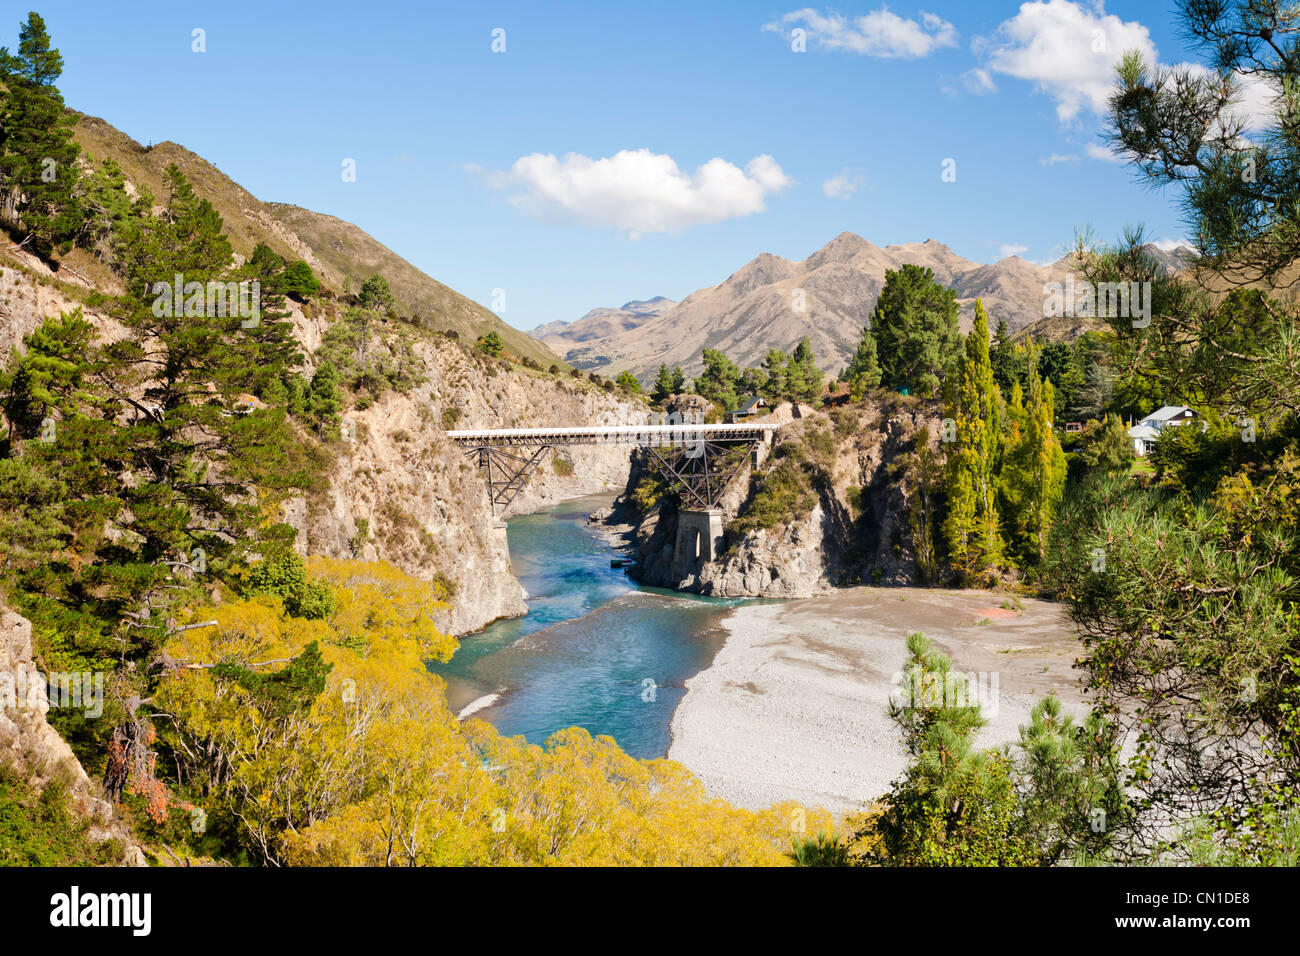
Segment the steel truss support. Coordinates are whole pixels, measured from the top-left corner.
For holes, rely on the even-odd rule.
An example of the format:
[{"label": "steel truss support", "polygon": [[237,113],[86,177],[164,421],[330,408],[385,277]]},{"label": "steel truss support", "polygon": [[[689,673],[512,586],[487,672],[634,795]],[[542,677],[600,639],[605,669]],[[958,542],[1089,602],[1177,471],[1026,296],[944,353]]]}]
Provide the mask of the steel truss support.
[{"label": "steel truss support", "polygon": [[749,456],[742,455],[730,465],[726,461],[727,451],[739,447],[752,448],[754,442],[720,444],[711,442],[697,442],[681,447],[660,449],[652,445],[647,446],[662,475],[681,492],[686,506],[707,509],[716,508],[731,481],[739,474]]},{"label": "steel truss support", "polygon": [[476,459],[488,485],[493,512],[508,507],[525,485],[551,445],[540,445],[528,450],[532,453],[517,454],[489,444],[466,449],[470,457]]}]

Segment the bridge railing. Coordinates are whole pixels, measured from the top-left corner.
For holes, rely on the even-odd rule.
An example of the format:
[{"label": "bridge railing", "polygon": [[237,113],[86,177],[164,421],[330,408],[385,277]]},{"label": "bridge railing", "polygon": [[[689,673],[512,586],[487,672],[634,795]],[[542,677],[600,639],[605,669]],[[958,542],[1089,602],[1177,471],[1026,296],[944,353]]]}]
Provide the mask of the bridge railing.
[{"label": "bridge railing", "polygon": [[707,442],[718,443],[764,441],[781,426],[776,423],[747,423],[743,424],[701,424],[582,426],[510,429],[469,429],[448,431],[448,435],[455,443],[468,447],[487,445],[503,446],[540,445],[599,445],[678,446]]}]

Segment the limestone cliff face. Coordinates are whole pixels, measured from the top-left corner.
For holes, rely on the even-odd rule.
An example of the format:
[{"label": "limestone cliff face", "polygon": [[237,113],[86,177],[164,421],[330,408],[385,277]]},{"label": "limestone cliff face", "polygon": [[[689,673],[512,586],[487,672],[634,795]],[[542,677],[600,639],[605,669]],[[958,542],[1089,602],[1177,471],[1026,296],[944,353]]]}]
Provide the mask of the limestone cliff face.
[{"label": "limestone cliff face", "polygon": [[928,427],[930,449],[937,450],[940,425],[937,406],[898,397],[888,397],[825,412],[818,412],[785,425],[778,434],[772,456],[756,473],[749,468],[736,479],[721,505],[726,527],[753,509],[764,482],[782,456],[780,446],[786,442],[819,448],[812,483],[815,494],[810,508],[765,526],[738,532],[729,526],[720,558],[693,567],[676,553],[678,516],[675,503],[669,497],[645,514],[637,513],[631,492],[647,472],[638,458],[629,485],[629,493],[620,499],[607,521],[625,524],[638,552],[637,577],[645,583],[716,596],[786,598],[813,596],[836,586],[860,583],[909,585],[918,581],[909,510],[915,490],[915,473],[907,457],[916,450],[918,430]]},{"label": "limestone cliff face", "polygon": [[50,706],[46,680],[34,661],[31,622],[19,615],[0,606],[0,763],[17,771],[34,787],[42,790],[52,780],[60,780],[67,786],[73,810],[96,821],[90,832],[92,838],[121,840],[125,848],[124,864],[145,866],[143,854],[139,848],[130,844],[130,837],[113,814],[112,804],[102,798],[98,786],[91,781],[69,746],[46,719]]},{"label": "limestone cliff face", "polygon": [[502,428],[572,425],[627,420],[643,407],[582,383],[526,370],[503,370],[498,363],[473,354],[445,339],[429,339],[415,344],[426,380],[405,394],[387,392],[367,408],[346,413],[355,428],[354,441],[339,444],[328,491],[289,502],[284,519],[299,531],[298,546],[305,554],[387,560],[417,576],[449,584],[451,610],[440,623],[454,635],[475,631],[496,619],[524,613],[526,595],[511,569],[503,517],[529,512],[569,497],[623,489],[630,465],[628,448],[592,446],[545,452],[529,482],[508,509],[494,515],[479,470],[445,434],[451,428]]}]

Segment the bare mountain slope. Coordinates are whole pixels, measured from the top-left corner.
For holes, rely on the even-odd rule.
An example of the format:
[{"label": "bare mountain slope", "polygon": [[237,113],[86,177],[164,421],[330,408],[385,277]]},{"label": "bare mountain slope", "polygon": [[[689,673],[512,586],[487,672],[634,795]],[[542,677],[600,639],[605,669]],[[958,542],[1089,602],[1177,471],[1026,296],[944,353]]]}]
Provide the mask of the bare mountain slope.
[{"label": "bare mountain slope", "polygon": [[982,298],[994,324],[1002,317],[1014,332],[1042,318],[1043,283],[1064,276],[1064,269],[1037,266],[1015,256],[987,266],[964,258],[937,241],[880,247],[848,231],[798,263],[765,252],[716,286],[697,291],[662,314],[633,328],[573,345],[565,357],[580,368],[598,368],[610,374],[627,368],[646,380],[661,363],[681,366],[691,375],[701,368],[701,350],[706,347],[722,350],[742,365],[757,364],[772,346],[790,351],[806,335],[824,368],[835,371],[848,362],[884,284],[886,272],[910,263],[933,269],[937,281],[957,291],[963,330],[971,326],[975,297]]},{"label": "bare mountain slope", "polygon": [[[379,273],[387,277],[401,313],[421,316],[432,329],[453,330],[470,341],[490,331],[497,331],[510,351],[548,365],[558,361],[556,354],[535,339],[505,324],[490,310],[433,279],[357,227],[340,219],[291,205],[261,201],[201,157],[172,141],[145,147],[100,118],[77,114],[76,139],[93,162],[111,155],[122,167],[127,180],[135,189],[148,188],[155,196],[163,194],[164,170],[173,162],[183,171],[199,195],[209,200],[221,216],[236,253],[247,258],[258,242],[264,242],[283,257],[306,260],[328,288],[340,292],[347,278],[355,290],[370,274]],[[111,277],[86,256],[71,264],[101,286],[112,285]]]},{"label": "bare mountain slope", "polygon": [[633,300],[617,308],[602,307],[593,309],[577,320],[571,322],[557,321],[544,324],[532,330],[531,335],[560,354],[582,343],[601,339],[623,332],[631,331],[676,305],[673,301],[661,295],[648,300]]}]

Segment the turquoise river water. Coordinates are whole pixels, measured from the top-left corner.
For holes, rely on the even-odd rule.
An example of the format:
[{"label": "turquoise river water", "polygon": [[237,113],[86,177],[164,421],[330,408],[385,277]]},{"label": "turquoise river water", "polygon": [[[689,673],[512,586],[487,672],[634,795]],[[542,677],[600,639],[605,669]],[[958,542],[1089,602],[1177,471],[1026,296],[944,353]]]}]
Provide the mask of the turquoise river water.
[{"label": "turquoise river water", "polygon": [[448,664],[430,664],[430,670],[447,680],[447,698],[454,712],[486,697],[492,702],[472,712],[506,735],[521,735],[538,744],[557,730],[577,725],[596,735],[610,735],[633,757],[663,757],[669,748],[671,715],[684,694],[684,682],[709,664],[725,636],[719,622],[742,601],[705,598],[638,586],[620,569],[610,568],[611,559],[626,556],[586,527],[587,515],[609,502],[607,495],[576,499],[509,521],[507,532],[513,568],[526,590],[529,610],[524,617],[501,621],[461,640],[461,646]]}]

